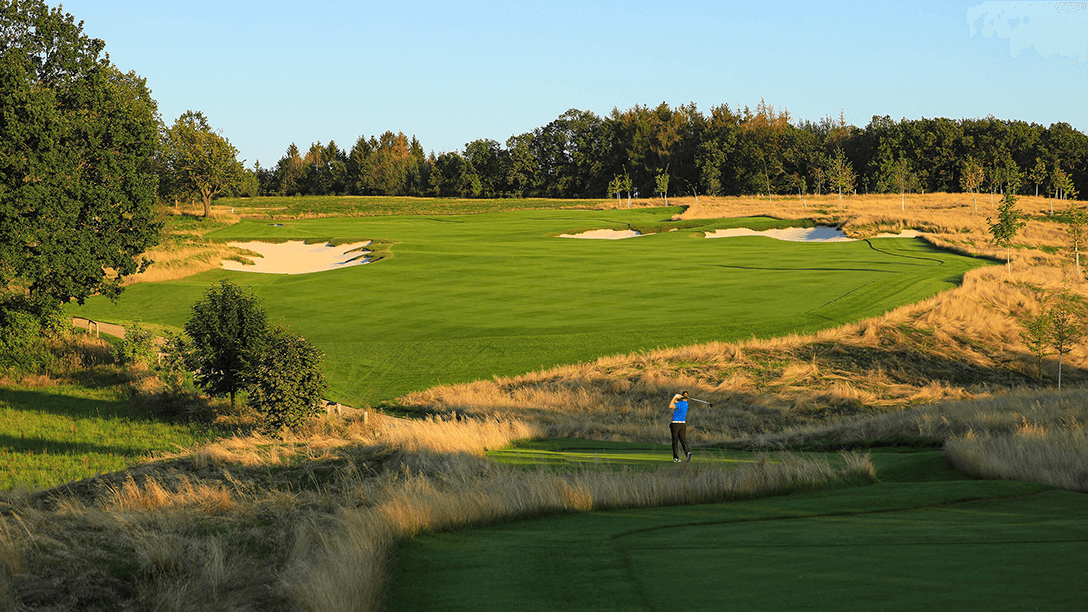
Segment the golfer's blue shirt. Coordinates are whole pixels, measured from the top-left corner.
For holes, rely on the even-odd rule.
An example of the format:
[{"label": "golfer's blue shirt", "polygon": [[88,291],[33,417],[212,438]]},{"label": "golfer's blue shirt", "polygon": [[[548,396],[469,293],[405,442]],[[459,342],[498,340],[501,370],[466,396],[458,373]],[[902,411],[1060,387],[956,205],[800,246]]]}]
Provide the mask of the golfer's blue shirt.
[{"label": "golfer's blue shirt", "polygon": [[686,422],[686,416],[688,408],[688,400],[678,400],[675,404],[674,412],[672,418],[672,422]]}]

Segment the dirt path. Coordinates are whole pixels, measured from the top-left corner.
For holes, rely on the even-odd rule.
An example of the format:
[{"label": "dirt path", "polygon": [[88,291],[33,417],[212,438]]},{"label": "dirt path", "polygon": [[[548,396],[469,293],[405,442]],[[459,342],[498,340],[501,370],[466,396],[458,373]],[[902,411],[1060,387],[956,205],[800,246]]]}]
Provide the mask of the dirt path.
[{"label": "dirt path", "polygon": [[96,332],[96,337],[99,333],[103,333],[121,338],[125,338],[125,331],[124,327],[118,325],[93,321],[82,317],[72,317],[72,325],[78,328]]}]

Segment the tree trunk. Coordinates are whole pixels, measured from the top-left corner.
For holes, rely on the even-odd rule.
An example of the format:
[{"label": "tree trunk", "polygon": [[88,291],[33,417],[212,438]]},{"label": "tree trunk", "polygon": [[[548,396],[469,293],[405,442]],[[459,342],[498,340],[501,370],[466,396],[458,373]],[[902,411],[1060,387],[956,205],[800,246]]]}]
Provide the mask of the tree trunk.
[{"label": "tree trunk", "polygon": [[210,206],[211,198],[212,194],[208,192],[201,192],[202,197],[204,212],[203,217],[207,219],[210,215]]},{"label": "tree trunk", "polygon": [[901,210],[905,212],[905,192],[901,190]]}]

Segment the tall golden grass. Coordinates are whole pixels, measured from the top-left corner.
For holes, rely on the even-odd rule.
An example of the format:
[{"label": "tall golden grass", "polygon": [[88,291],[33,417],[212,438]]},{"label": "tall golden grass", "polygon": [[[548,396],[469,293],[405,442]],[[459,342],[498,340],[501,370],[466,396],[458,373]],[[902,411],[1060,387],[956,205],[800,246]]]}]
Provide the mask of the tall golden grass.
[{"label": "tall golden grass", "polygon": [[945,442],[944,455],[954,467],[974,477],[1034,481],[1070,490],[1088,493],[1088,433],[1083,424],[1077,422],[1052,425],[1048,427],[1024,421],[1011,434],[977,433],[973,430],[950,438]]},{"label": "tall golden grass", "polygon": [[[159,282],[178,279],[211,270],[220,268],[224,260],[233,260],[246,263],[258,254],[222,243],[208,242],[202,236],[225,224],[233,224],[241,218],[228,210],[213,208],[209,217],[211,221],[207,227],[201,227],[167,230],[161,244],[147,251],[141,256],[154,262],[146,271],[125,277],[122,284],[127,285],[144,282]],[[165,215],[181,215],[179,211],[164,210]]]}]

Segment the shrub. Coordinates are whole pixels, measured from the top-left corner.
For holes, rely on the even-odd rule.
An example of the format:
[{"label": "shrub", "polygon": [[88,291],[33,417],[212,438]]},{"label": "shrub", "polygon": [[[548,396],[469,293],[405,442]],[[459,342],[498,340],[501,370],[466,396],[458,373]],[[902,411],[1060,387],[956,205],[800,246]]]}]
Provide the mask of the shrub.
[{"label": "shrub", "polygon": [[[49,354],[42,341],[43,327],[43,318],[41,312],[23,296],[6,296],[0,303],[0,367],[11,367],[27,370],[39,369],[49,361]],[[52,317],[45,317],[48,329],[53,327]]]},{"label": "shrub", "polygon": [[138,363],[151,366],[156,357],[156,349],[154,345],[155,333],[136,322],[125,326],[125,336],[118,341],[113,350],[113,355],[116,362],[123,365],[132,365]]},{"label": "shrub", "polygon": [[249,404],[263,416],[262,430],[277,431],[284,428],[296,428],[308,418],[317,414],[327,385],[321,366],[323,353],[298,334],[278,326],[271,329],[257,367],[253,384],[249,388]]}]

